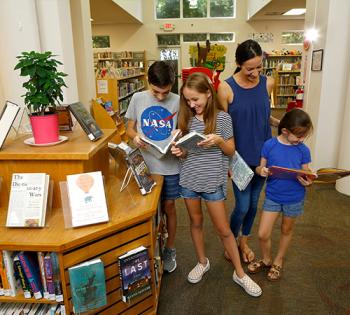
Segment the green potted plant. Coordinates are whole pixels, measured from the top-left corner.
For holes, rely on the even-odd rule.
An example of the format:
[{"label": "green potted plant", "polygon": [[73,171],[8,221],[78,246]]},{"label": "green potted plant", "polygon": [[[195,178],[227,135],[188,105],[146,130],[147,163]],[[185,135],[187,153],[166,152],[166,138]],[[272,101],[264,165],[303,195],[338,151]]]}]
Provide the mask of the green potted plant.
[{"label": "green potted plant", "polygon": [[[16,70],[20,69],[20,75],[30,79],[21,85],[27,90],[24,95],[24,101],[29,113],[35,144],[39,144],[57,142],[59,138],[58,127],[58,115],[56,112],[56,106],[60,104],[63,100],[63,87],[67,87],[63,78],[68,75],[60,71],[56,68],[63,63],[54,58],[55,56],[50,51],[40,52],[31,51],[29,52],[22,52],[21,55],[17,56],[18,62],[14,69]],[[51,125],[53,129],[51,131]]]}]

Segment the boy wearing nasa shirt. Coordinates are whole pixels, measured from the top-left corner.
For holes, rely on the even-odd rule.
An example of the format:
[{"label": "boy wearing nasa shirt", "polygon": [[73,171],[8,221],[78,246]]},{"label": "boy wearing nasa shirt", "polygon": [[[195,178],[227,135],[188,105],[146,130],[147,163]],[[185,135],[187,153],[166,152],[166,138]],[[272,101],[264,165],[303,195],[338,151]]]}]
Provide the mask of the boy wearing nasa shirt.
[{"label": "boy wearing nasa shirt", "polygon": [[173,154],[168,154],[159,160],[147,151],[147,144],[141,140],[141,136],[147,138],[161,147],[165,147],[168,143],[172,135],[172,131],[177,128],[177,122],[179,106],[179,96],[170,91],[175,81],[175,73],[172,67],[168,64],[162,61],[156,61],[150,67],[148,71],[148,76],[149,90],[136,93],[132,96],[126,115],[125,115],[128,120],[127,127],[127,135],[137,147],[141,148],[142,154],[151,173],[163,175],[164,181],[162,191],[162,210],[166,216],[166,220],[168,236],[167,243],[163,253],[164,266],[164,270],[171,272],[176,269],[176,251],[174,245],[176,229],[176,217],[175,200],[180,197],[179,190],[179,163],[177,158]]}]

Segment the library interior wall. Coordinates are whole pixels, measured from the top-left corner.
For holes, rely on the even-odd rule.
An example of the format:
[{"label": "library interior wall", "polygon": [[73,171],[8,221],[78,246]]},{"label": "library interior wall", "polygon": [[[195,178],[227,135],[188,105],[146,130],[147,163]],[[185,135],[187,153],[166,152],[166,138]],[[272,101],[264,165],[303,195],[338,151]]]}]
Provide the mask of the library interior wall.
[{"label": "library interior wall", "polygon": [[[205,32],[209,33],[222,32],[235,32],[236,36],[235,42],[231,43],[226,42],[222,43],[227,47],[225,71],[221,75],[222,78],[228,77],[234,71],[235,67],[234,53],[238,43],[247,39],[250,33],[262,32],[275,34],[273,43],[262,43],[261,45],[265,51],[284,48],[302,50],[302,45],[285,45],[281,44],[281,32],[291,30],[304,30],[304,20],[272,21],[264,21],[246,22],[246,1],[237,1],[237,10],[235,19],[183,19],[179,20],[175,19],[157,20],[154,19],[154,4],[153,0],[144,0],[143,7],[144,11],[143,20],[144,25],[134,24],[120,24],[98,25],[92,25],[92,35],[110,35],[111,51],[136,50],[146,50],[146,55],[148,60],[155,60],[159,59],[159,54],[156,34],[195,33]],[[181,68],[185,68],[190,66],[189,61],[188,46],[196,43],[184,43],[181,47],[181,57],[180,55]],[[175,30],[172,32],[163,32],[160,27],[167,22],[175,23]]]}]

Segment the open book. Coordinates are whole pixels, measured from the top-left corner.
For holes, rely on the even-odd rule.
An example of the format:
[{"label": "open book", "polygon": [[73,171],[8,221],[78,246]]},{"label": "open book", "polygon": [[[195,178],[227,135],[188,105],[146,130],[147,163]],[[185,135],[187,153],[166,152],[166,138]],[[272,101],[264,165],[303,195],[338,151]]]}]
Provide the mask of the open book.
[{"label": "open book", "polygon": [[311,179],[316,183],[333,183],[337,180],[350,175],[350,171],[336,168],[321,168],[315,172],[304,170],[294,169],[275,166],[271,166],[269,169],[269,177],[273,177],[281,179],[295,179],[299,176]]},{"label": "open book", "polygon": [[175,143],[176,146],[186,150],[189,151],[194,151],[198,149],[198,143],[207,138],[202,134],[195,131],[193,131],[189,133],[182,137],[177,141]]},{"label": "open book", "polygon": [[157,158],[160,159],[164,157],[169,151],[173,142],[177,139],[181,131],[179,130],[177,130],[171,137],[169,141],[165,147],[163,148],[159,146],[155,143],[145,137],[140,137],[142,141],[148,144],[148,147],[145,149],[148,151],[152,154]]},{"label": "open book", "polygon": [[254,173],[252,170],[243,159],[236,150],[234,155],[230,158],[229,163],[229,167],[232,173],[231,179],[233,181],[240,191],[244,190],[247,187],[254,175]]}]

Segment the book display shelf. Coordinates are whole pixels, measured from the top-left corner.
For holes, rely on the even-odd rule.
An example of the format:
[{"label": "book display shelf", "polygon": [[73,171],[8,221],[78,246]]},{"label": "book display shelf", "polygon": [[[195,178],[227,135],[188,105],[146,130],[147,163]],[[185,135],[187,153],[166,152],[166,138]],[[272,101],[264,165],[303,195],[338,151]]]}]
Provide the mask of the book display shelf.
[{"label": "book display shelf", "polygon": [[[123,173],[120,169],[116,170],[109,161],[108,142],[116,134],[115,130],[102,129],[104,134],[99,140],[93,142],[89,141],[83,131],[78,131],[63,133],[69,137],[68,141],[59,145],[50,147],[34,147],[24,145],[22,138],[7,143],[6,147],[0,152],[0,166],[3,171],[0,192],[1,196],[0,211],[0,250],[14,252],[20,251],[56,253],[58,260],[60,281],[62,289],[63,299],[60,303],[65,306],[66,314],[73,314],[73,308],[69,274],[68,269],[90,260],[99,259],[103,261],[107,299],[107,304],[83,314],[156,314],[162,272],[155,264],[155,258],[159,262],[159,249],[156,253],[157,240],[159,229],[159,201],[163,177],[154,174],[154,180],[158,183],[149,195],[142,196],[135,181],[131,181],[127,188],[120,194],[119,190],[122,179],[118,176]],[[33,229],[9,228],[5,226],[12,172],[40,172],[47,172],[54,182],[53,207],[45,227]],[[61,204],[59,182],[65,181],[67,175],[101,170],[105,181],[105,190],[108,207],[109,217],[109,222],[74,228],[66,228],[64,221],[64,216]],[[147,247],[149,253],[151,273],[151,290],[137,297],[128,303],[122,302],[121,285],[117,258],[127,252],[141,246]],[[0,296],[0,303],[18,303],[57,304],[57,301],[51,301],[47,299],[24,298],[23,293],[17,292],[15,296]]]},{"label": "book display shelf", "polygon": [[295,93],[297,89],[300,84],[301,64],[302,54],[286,55],[268,54],[263,63],[264,70],[264,74],[275,77],[275,84],[272,99],[272,108],[280,108],[284,109],[287,108],[287,104],[291,101],[295,100]]}]

